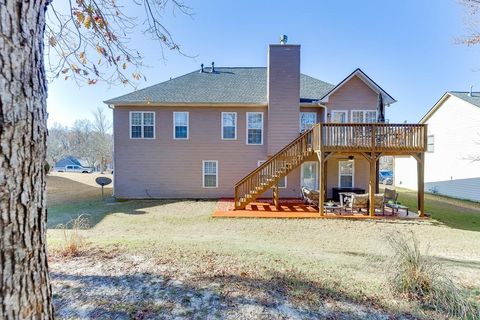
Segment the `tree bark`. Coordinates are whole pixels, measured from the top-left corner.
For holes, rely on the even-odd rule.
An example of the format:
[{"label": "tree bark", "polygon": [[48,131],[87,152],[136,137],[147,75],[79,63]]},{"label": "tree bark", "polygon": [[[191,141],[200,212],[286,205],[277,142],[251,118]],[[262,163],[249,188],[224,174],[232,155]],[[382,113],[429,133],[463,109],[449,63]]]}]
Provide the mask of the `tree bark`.
[{"label": "tree bark", "polygon": [[47,216],[45,192],[46,178],[43,165],[46,153],[47,118],[46,107],[47,86],[44,68],[44,44],[45,13],[49,0],[0,0],[0,215],[0,319],[52,319],[53,315],[46,249],[46,222]]}]

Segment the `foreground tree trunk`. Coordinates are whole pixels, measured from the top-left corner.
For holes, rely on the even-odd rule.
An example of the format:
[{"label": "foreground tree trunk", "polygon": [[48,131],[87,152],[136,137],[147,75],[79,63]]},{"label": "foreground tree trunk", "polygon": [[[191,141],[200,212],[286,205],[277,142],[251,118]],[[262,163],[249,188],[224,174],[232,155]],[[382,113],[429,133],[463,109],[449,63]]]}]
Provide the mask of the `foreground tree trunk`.
[{"label": "foreground tree trunk", "polygon": [[46,246],[46,204],[45,193],[46,179],[43,165],[46,152],[46,102],[47,88],[45,80],[43,38],[45,23],[45,11],[49,0],[0,0],[0,215],[0,319],[53,319],[53,311],[51,301],[51,288],[49,283]]}]

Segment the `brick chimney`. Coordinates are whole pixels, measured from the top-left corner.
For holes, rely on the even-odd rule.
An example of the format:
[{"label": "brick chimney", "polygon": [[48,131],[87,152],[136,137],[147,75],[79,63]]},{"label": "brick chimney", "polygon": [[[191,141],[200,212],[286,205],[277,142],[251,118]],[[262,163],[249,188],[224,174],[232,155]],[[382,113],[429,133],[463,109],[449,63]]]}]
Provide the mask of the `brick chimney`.
[{"label": "brick chimney", "polygon": [[300,86],[300,45],[292,45],[286,44],[286,36],[280,45],[275,44],[269,45],[268,56],[267,83],[268,115],[268,139],[267,152],[269,156],[274,154],[294,139],[299,136]]}]

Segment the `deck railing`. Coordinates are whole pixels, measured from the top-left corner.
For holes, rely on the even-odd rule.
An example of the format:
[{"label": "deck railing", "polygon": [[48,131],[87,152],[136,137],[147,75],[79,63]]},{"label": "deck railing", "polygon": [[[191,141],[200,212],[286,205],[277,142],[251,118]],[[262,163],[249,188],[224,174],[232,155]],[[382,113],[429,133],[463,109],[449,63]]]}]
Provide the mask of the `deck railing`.
[{"label": "deck railing", "polygon": [[[426,151],[426,126],[422,124],[395,124],[373,123],[368,124],[362,123],[323,123],[314,128],[314,133],[315,149],[323,151],[380,152],[421,152]],[[321,139],[315,139],[321,132]]]},{"label": "deck railing", "polygon": [[302,134],[237,183],[235,187],[235,209],[243,208],[267,190],[277,185],[278,181],[302,163],[317,151],[328,152],[369,152],[397,154],[426,151],[426,126],[421,124],[393,124],[373,123],[369,124],[323,123],[314,126]]}]

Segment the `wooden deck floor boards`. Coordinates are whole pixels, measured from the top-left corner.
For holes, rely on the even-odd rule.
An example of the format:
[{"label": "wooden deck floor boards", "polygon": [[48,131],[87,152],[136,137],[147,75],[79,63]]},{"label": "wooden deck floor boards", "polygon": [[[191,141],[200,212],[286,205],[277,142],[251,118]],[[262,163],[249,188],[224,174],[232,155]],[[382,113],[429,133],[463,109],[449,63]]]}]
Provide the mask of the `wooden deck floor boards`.
[{"label": "wooden deck floor boards", "polygon": [[323,216],[319,213],[317,208],[303,203],[300,199],[288,199],[281,201],[279,210],[268,200],[259,200],[250,204],[243,210],[234,210],[234,204],[233,199],[221,199],[217,204],[217,206],[212,216],[215,218],[308,218],[331,219],[410,219],[420,219],[416,213],[409,211],[408,217],[404,211],[397,215],[393,215],[387,210],[384,215],[378,215],[371,217],[366,213],[348,213],[344,212],[340,213],[327,213]]}]

